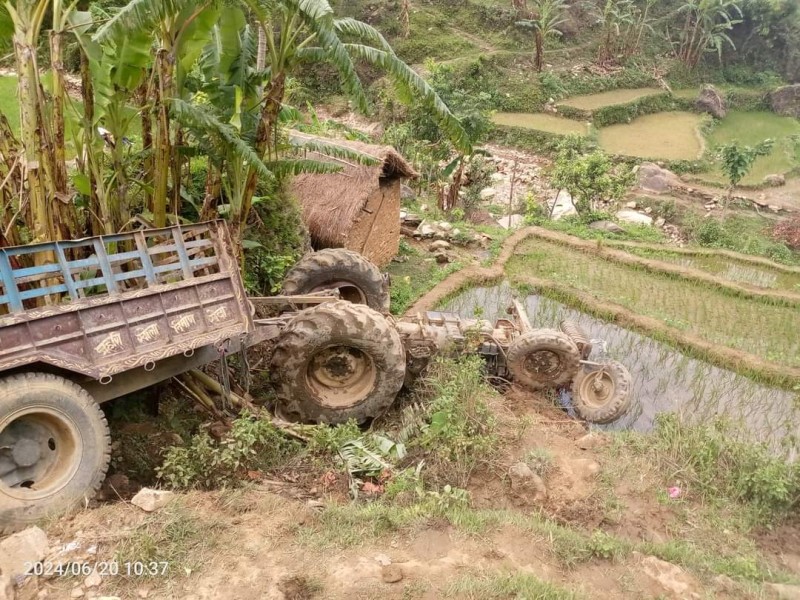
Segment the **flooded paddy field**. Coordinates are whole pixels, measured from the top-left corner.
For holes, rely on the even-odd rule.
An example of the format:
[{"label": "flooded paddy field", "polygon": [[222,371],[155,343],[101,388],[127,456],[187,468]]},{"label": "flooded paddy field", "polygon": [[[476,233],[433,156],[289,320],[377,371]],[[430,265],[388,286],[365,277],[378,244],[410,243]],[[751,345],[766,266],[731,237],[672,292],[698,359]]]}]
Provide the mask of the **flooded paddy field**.
[{"label": "flooded paddy field", "polygon": [[637,314],[652,317],[671,327],[698,336],[706,341],[760,357],[775,364],[792,367],[800,366],[800,312],[794,307],[732,295],[719,288],[635,267],[617,264],[576,251],[560,245],[539,240],[529,240],[521,245],[505,267],[510,281],[527,276],[564,283],[577,290],[590,293],[598,300],[618,304]]},{"label": "flooded paddy field", "polygon": [[588,131],[587,125],[581,122],[542,113],[497,113],[491,117],[493,122],[497,125],[511,127],[516,127],[535,130],[558,135],[567,135],[571,134],[586,135]]},{"label": "flooded paddy field", "polygon": [[653,114],[640,117],[627,124],[614,125],[600,129],[598,135],[600,146],[606,151],[612,154],[642,158],[672,160],[696,160],[703,154],[705,147],[699,128],[705,119],[702,115],[686,112],[673,111]]},{"label": "flooded paddy field", "polygon": [[581,110],[592,111],[611,106],[620,105],[631,103],[646,97],[664,94],[665,90],[657,88],[639,88],[637,89],[620,89],[594,94],[573,97],[558,103],[561,105]]},{"label": "flooded paddy field", "polygon": [[[574,310],[556,301],[533,294],[523,299],[534,327],[555,328],[565,319],[579,323],[593,340],[604,340],[606,355],[623,363],[631,372],[633,383],[633,407],[625,417],[605,429],[648,431],[653,427],[657,414],[664,412],[677,412],[686,422],[695,423],[710,421],[716,417],[724,417],[741,426],[736,429],[749,439],[767,442],[795,457],[798,450],[796,437],[800,420],[800,401],[797,393],[765,386],[738,374],[686,356],[671,347],[647,337]],[[493,320],[504,315],[515,293],[511,285],[505,282],[497,286],[471,288],[448,301],[440,308],[463,316]]]}]

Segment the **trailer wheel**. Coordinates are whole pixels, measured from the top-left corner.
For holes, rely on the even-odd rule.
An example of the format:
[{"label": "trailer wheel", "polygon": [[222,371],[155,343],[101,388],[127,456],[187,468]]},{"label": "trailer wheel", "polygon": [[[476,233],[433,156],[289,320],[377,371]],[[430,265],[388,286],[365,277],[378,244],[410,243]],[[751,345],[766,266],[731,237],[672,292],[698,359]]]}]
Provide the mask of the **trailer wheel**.
[{"label": "trailer wheel", "polygon": [[379,312],[388,312],[390,304],[389,287],[387,281],[377,267],[358,253],[344,249],[325,249],[306,256],[290,270],[283,283],[282,295],[300,295],[332,289],[338,289],[343,300],[356,304],[364,304]]},{"label": "trailer wheel", "polygon": [[110,432],[103,413],[86,390],[63,378],[44,373],[29,373],[0,380],[0,534],[8,533],[56,512],[66,511],[93,497],[103,480],[110,460]]},{"label": "trailer wheel", "polygon": [[532,390],[555,387],[569,383],[580,368],[580,355],[576,346],[566,334],[552,330],[535,330],[522,335],[512,343],[507,354],[508,368],[516,382]]},{"label": "trailer wheel", "polygon": [[292,421],[338,424],[354,419],[360,423],[380,415],[392,404],[404,381],[405,373],[405,353],[399,334],[388,320],[368,307],[340,301],[321,305],[298,314],[287,326],[276,345],[271,362],[271,377],[279,402],[279,414]]},{"label": "trailer wheel", "polygon": [[597,370],[581,370],[576,377],[572,385],[573,395],[573,405],[578,416],[589,422],[599,424],[606,424],[616,421],[629,411],[632,402],[630,373],[620,362],[610,361]]}]

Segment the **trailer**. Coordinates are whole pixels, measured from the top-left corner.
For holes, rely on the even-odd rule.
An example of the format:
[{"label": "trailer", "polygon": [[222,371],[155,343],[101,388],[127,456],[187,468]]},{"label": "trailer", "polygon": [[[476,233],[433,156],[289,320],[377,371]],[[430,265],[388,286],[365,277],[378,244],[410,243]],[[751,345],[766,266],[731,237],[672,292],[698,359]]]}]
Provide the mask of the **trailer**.
[{"label": "trailer", "polygon": [[[630,402],[630,380],[624,367],[612,361],[591,362],[591,345],[576,325],[562,324],[562,331],[533,329],[519,303],[512,307],[509,317],[494,324],[435,312],[397,320],[389,315],[389,282],[374,265],[349,250],[324,250],[307,256],[287,274],[283,295],[276,298],[247,298],[227,227],[221,220],[207,223],[0,249],[0,535],[55,512],[64,511],[90,499],[101,485],[109,464],[111,444],[108,423],[99,405],[265,342],[271,342],[270,376],[278,399],[277,413],[292,421],[338,424],[353,418],[363,424],[389,409],[401,388],[423,373],[431,358],[443,352],[478,352],[486,359],[487,371],[534,389],[572,385],[580,415],[604,423],[623,415]],[[267,319],[254,318],[257,302],[283,307],[279,316]]]}]

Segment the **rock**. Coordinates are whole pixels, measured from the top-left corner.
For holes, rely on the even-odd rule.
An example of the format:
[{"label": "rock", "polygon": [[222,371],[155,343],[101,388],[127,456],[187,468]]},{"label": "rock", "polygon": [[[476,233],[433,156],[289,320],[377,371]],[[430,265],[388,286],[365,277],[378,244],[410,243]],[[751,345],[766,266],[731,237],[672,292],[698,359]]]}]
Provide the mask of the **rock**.
[{"label": "rock", "polygon": [[611,221],[603,220],[592,222],[589,226],[590,228],[601,231],[605,231],[611,233],[617,234],[624,233],[624,229],[623,229],[617,224]]},{"label": "rock", "polygon": [[630,209],[636,209],[638,205],[637,202],[633,201],[632,201],[625,204],[625,208]]},{"label": "rock", "polygon": [[461,230],[457,228],[454,228],[450,233],[450,237],[452,238],[456,238],[462,234]]},{"label": "rock", "polygon": [[436,262],[439,264],[446,264],[451,262],[451,260],[450,256],[446,253],[442,251],[439,251],[435,256]]},{"label": "rock", "polygon": [[427,238],[431,238],[435,235],[436,231],[434,227],[427,223],[423,221],[419,226],[416,231],[414,235],[416,237]]},{"label": "rock", "polygon": [[765,590],[770,594],[777,600],[800,600],[800,586],[774,583],[764,583]]},{"label": "rock", "polygon": [[648,215],[652,214],[653,210],[653,208],[651,207],[647,207],[644,209],[644,213]]},{"label": "rock", "polygon": [[401,222],[405,225],[411,227],[418,227],[423,221],[422,217],[416,214],[412,213],[401,213]]},{"label": "rock", "polygon": [[444,240],[439,240],[432,243],[429,247],[429,252],[435,252],[443,250],[447,250],[451,248],[451,244]]},{"label": "rock", "polygon": [[27,572],[26,564],[34,563],[44,559],[48,550],[48,537],[41,528],[33,526],[7,537],[0,542],[0,573],[12,579],[19,575],[23,575]]},{"label": "rock", "polygon": [[497,191],[493,188],[485,188],[480,192],[480,196],[481,200],[485,201],[489,201],[494,199],[497,195]]},{"label": "rock", "polygon": [[83,589],[81,587],[77,587],[71,591],[70,596],[72,598],[80,598],[84,597],[85,593]]},{"label": "rock", "polygon": [[438,223],[438,229],[444,232],[449,232],[453,229],[453,225],[451,223],[444,221]]},{"label": "rock", "polygon": [[403,573],[400,566],[393,564],[382,566],[382,573],[381,571],[382,580],[386,583],[395,583],[400,582],[403,578]]},{"label": "rock", "polygon": [[786,185],[786,179],[784,175],[780,174],[772,174],[765,177],[763,181],[765,185],[772,187],[780,187]]},{"label": "rock", "polygon": [[800,118],[800,83],[779,88],[770,94],[769,99],[773,112],[786,116]]},{"label": "rock", "polygon": [[85,587],[90,588],[94,588],[100,586],[102,582],[102,578],[100,574],[95,570],[88,576],[84,579],[84,583]]},{"label": "rock", "polygon": [[589,450],[597,447],[603,444],[605,440],[604,437],[596,433],[590,433],[578,439],[576,442],[577,447],[583,450]]},{"label": "rock", "polygon": [[156,490],[148,488],[143,488],[131,499],[131,504],[140,508],[146,512],[153,512],[166,506],[175,496],[174,492],[163,490]]},{"label": "rock", "polygon": [[653,223],[652,217],[633,210],[625,209],[616,213],[616,218],[621,222],[634,224],[651,226]]},{"label": "rock", "polygon": [[543,480],[531,470],[529,466],[523,462],[513,464],[508,473],[512,491],[518,494],[529,496],[533,500],[538,502],[544,500],[547,496],[547,491]]},{"label": "rock", "polygon": [[721,95],[713,85],[706,85],[702,89],[698,98],[695,103],[695,107],[698,111],[708,113],[718,119],[725,119],[727,112],[726,103]]},{"label": "rock", "polygon": [[505,174],[498,172],[496,172],[491,174],[490,178],[493,183],[503,183],[507,180],[507,176]]},{"label": "rock", "polygon": [[660,228],[664,226],[666,224],[666,220],[662,217],[660,217],[655,220],[655,226]]},{"label": "rock", "polygon": [[695,578],[678,566],[659,559],[653,555],[641,559],[642,571],[666,592],[665,597],[681,600],[692,598],[702,598],[698,591],[701,587]]},{"label": "rock", "polygon": [[405,184],[401,184],[401,200],[413,200],[417,198],[416,192],[409,186]]},{"label": "rock", "polygon": [[[680,177],[674,173],[653,163],[644,163],[637,169],[637,179],[639,188],[645,191],[660,194],[668,192],[673,188],[680,187],[682,183]],[[636,208],[634,207],[626,206],[629,208]]]},{"label": "rock", "polygon": [[507,216],[501,218],[496,222],[505,229],[514,229],[518,228],[524,224],[525,218],[523,215],[516,214]]},{"label": "rock", "polygon": [[560,220],[566,217],[578,215],[578,213],[571,195],[565,190],[561,190],[558,194],[551,212],[553,220]]}]

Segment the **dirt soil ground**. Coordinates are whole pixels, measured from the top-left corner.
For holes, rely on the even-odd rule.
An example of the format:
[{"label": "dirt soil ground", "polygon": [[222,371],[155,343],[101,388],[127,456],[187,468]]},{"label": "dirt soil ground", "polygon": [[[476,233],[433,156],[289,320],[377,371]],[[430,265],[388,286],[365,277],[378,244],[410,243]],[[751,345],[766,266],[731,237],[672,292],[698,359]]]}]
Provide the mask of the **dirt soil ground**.
[{"label": "dirt soil ground", "polygon": [[[110,502],[47,526],[51,556],[92,563],[122,558],[136,562],[137,553],[148,553],[154,543],[172,561],[167,574],[151,577],[107,576],[97,586],[88,587],[83,577],[29,578],[19,598],[84,598],[281,599],[329,598],[335,599],[540,598],[569,597],[505,593],[494,585],[505,578],[533,577],[577,593],[577,598],[763,598],[729,577],[701,574],[637,552],[618,558],[610,546],[604,557],[603,535],[613,535],[633,545],[662,544],[709,533],[700,529],[699,507],[664,499],[647,468],[635,472],[623,470],[611,440],[598,432],[588,436],[584,424],[570,419],[546,401],[513,389],[493,407],[502,425],[505,452],[496,465],[473,475],[468,485],[474,514],[501,515],[492,526],[474,531],[444,519],[423,519],[403,527],[350,521],[335,516],[348,509],[348,499],[339,491],[323,493],[320,486],[299,486],[289,480],[257,483],[244,489],[180,495],[169,506],[149,515],[125,501]],[[755,540],[765,561],[800,579],[800,525],[786,525]],[[532,451],[552,455],[553,465],[545,479],[546,496],[513,488],[508,469]],[[581,549],[562,539],[564,530],[598,534],[594,557],[580,559]]]}]

